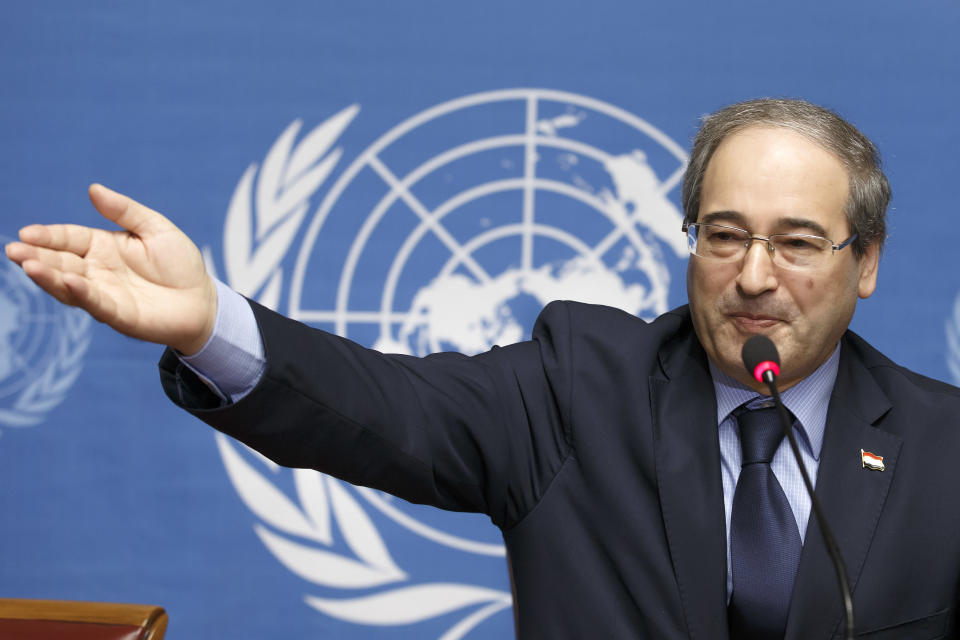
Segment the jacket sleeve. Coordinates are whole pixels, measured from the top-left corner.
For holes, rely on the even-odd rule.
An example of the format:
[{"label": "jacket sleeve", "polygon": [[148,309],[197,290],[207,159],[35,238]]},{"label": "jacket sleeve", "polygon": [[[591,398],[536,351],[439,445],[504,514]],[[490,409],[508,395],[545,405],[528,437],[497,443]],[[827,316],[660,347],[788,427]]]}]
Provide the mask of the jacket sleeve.
[{"label": "jacket sleeve", "polygon": [[538,319],[532,340],[471,357],[444,352],[423,358],[375,352],[332,334],[310,328],[251,302],[265,347],[266,369],[258,385],[240,401],[226,405],[168,350],[160,361],[161,379],[166,393],[176,403],[220,431],[247,444],[283,466],[313,468],[355,484],[377,488],[411,501],[447,509],[486,512],[499,527],[510,527],[534,507],[569,452],[570,336],[567,308],[561,303],[551,303]]}]

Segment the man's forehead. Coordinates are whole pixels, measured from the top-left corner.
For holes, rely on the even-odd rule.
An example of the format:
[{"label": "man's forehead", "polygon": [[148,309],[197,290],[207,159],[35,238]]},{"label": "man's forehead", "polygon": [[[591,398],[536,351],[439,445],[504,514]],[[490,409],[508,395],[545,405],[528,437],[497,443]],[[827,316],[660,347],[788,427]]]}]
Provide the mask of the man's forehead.
[{"label": "man's forehead", "polygon": [[702,186],[698,221],[731,224],[750,230],[761,227],[768,232],[791,228],[806,229],[818,235],[842,232],[837,226],[846,227],[846,210],[850,186],[849,172],[840,157],[821,143],[789,128],[755,124],[732,133],[720,143],[707,164]]},{"label": "man's forehead", "polygon": [[847,176],[848,172],[843,158],[823,140],[789,126],[770,123],[758,123],[748,125],[731,131],[720,139],[707,162],[706,169],[708,169],[716,156],[722,154],[722,150],[732,145],[742,144],[746,141],[753,140],[773,141],[794,146],[808,147],[833,158],[838,164],[837,171]]}]

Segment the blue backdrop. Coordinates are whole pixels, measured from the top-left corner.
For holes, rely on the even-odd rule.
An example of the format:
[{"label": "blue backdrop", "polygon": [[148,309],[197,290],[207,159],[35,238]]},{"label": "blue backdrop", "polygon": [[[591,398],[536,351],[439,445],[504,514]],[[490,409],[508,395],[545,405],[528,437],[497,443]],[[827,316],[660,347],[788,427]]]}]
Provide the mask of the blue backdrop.
[{"label": "blue backdrop", "polygon": [[[685,302],[678,180],[699,116],[736,100],[766,95],[802,97],[840,111],[879,145],[895,192],[877,293],[859,306],[853,327],[896,361],[937,379],[960,381],[960,274],[954,241],[960,140],[960,5],[955,1],[798,3],[393,2],[57,2],[9,5],[0,24],[0,235],[6,241],[28,222],[101,223],[85,199],[86,184],[98,180],[165,212],[204,249],[211,269],[232,286],[288,314],[390,351],[476,350],[524,337],[540,305],[556,297],[604,301],[647,317]],[[496,530],[482,517],[434,512],[311,473],[279,469],[215,433],[165,401],[154,366],[161,348],[124,338],[42,297],[6,262],[0,271],[0,596],[161,603],[171,613],[170,637],[502,638],[512,633],[506,569]]]}]

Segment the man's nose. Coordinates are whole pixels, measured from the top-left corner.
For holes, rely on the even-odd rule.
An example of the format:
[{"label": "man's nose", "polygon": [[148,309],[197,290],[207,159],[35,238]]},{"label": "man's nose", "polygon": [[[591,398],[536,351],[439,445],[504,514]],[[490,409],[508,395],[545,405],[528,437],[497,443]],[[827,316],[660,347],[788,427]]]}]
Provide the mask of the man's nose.
[{"label": "man's nose", "polygon": [[769,251],[767,243],[763,240],[754,240],[745,254],[737,280],[737,284],[745,295],[755,296],[777,288],[778,282],[776,275],[776,268],[773,262],[774,254]]}]

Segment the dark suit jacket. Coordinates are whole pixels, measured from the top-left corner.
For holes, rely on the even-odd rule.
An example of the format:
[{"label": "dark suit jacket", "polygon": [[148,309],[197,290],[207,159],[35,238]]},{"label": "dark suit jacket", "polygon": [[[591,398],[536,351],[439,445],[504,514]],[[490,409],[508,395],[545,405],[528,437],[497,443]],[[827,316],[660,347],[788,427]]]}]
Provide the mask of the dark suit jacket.
[{"label": "dark suit jacket", "polygon": [[[343,339],[311,329],[254,305],[266,352],[266,375],[242,401],[224,407],[170,352],[161,361],[163,384],[171,398],[216,428],[244,442],[283,465],[314,468],[358,484],[377,487],[415,502],[486,513],[502,530],[512,564],[520,638],[726,638],[725,531],[715,396],[706,361],[684,307],[648,323],[612,308],[553,302],[542,313],[531,340],[473,357],[444,353],[422,359],[380,355]],[[960,390],[897,367],[851,332],[843,337],[838,376],[830,405],[816,488],[843,554],[853,587],[858,629],[872,638],[954,638],[960,565],[960,495],[955,467],[960,463]],[[812,515],[789,614],[788,639],[830,639],[841,629],[841,603],[835,575]],[[885,472],[862,468],[860,449],[884,456]]]}]

